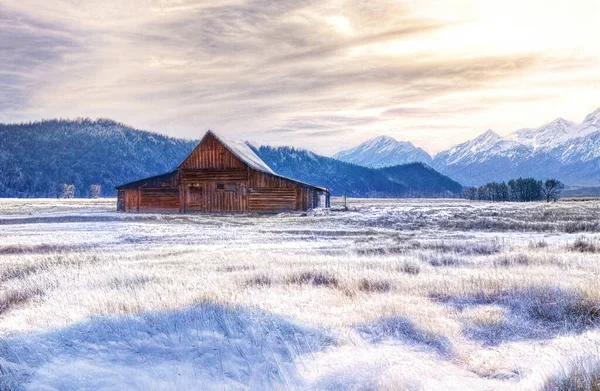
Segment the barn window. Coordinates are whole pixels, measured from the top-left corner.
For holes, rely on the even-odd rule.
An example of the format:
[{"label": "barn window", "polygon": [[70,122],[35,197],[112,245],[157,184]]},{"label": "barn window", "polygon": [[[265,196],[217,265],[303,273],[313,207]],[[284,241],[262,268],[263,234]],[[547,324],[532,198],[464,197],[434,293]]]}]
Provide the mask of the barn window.
[{"label": "barn window", "polygon": [[237,185],[235,184],[227,184],[217,183],[216,188],[219,191],[236,191],[237,189]]}]

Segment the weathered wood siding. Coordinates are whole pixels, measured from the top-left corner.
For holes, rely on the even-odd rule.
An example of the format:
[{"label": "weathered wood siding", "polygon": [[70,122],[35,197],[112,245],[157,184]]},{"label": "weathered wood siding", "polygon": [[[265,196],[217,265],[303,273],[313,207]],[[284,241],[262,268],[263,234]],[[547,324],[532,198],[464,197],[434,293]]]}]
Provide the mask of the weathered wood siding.
[{"label": "weathered wood siding", "polygon": [[180,166],[180,169],[214,169],[237,168],[247,168],[246,164],[239,159],[227,149],[213,136],[209,134],[204,138],[202,143],[188,156]]},{"label": "weathered wood siding", "polygon": [[315,192],[310,188],[288,179],[250,169],[249,171],[248,190],[248,210],[262,212],[292,210],[307,210],[313,207],[313,199]]},{"label": "weathered wood siding", "polygon": [[[181,201],[183,206],[182,211],[187,213],[198,212],[243,212],[248,210],[247,203],[247,194],[246,181],[203,181],[192,183],[182,183],[180,190],[184,193]],[[218,184],[224,185],[225,189],[217,189]],[[228,190],[227,186],[234,186],[236,190]]]},{"label": "weathered wood siding", "polygon": [[180,207],[179,200],[179,188],[169,188],[165,187],[161,188],[145,188],[140,188],[139,201],[139,211],[146,212],[179,212]]},{"label": "weathered wood siding", "polygon": [[[207,203],[206,212],[242,212],[247,210],[246,193],[247,195],[246,182],[227,182],[222,181],[218,182],[213,182],[207,183]],[[217,184],[220,183],[235,186],[235,190],[231,191],[227,190],[217,190]]]},{"label": "weathered wood siding", "polygon": [[126,210],[125,205],[125,190],[118,190],[117,193],[117,211],[124,211]]},{"label": "weathered wood siding", "polygon": [[139,196],[139,189],[127,189],[125,190],[124,191],[124,207],[126,212],[137,212],[139,207],[138,201],[139,199],[138,194]]},{"label": "weathered wood siding", "polygon": [[248,178],[248,169],[245,168],[237,169],[217,169],[195,170],[180,170],[180,181],[183,183],[193,183],[207,181],[235,182],[242,181],[246,181]]},{"label": "weathered wood siding", "polygon": [[279,187],[263,188],[251,188],[248,192],[248,210],[255,212],[273,212],[291,210],[296,210],[296,189],[292,188]]}]

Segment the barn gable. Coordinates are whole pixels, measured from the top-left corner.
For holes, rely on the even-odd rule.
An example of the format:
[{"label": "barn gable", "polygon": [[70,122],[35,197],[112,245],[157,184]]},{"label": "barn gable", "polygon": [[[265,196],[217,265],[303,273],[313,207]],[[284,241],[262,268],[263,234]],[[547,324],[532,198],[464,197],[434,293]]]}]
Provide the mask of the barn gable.
[{"label": "barn gable", "polygon": [[217,136],[212,131],[208,131],[193,151],[179,166],[180,169],[218,169],[241,168],[247,166],[259,171],[271,174],[275,174],[267,164],[258,157],[250,147],[246,143]]}]

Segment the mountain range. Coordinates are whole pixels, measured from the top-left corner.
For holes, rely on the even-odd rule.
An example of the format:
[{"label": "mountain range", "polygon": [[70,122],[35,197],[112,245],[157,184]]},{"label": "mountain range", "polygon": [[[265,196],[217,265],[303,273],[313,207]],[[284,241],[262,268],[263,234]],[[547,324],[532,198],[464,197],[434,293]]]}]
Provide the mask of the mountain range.
[{"label": "mountain range", "polygon": [[[349,150],[340,152],[332,158],[290,147],[253,147],[258,155],[279,174],[318,185],[329,187],[334,195],[346,194],[357,197],[455,196],[462,192],[462,185],[477,185],[519,177],[556,178],[573,187],[597,187],[600,183],[600,108],[589,115],[579,124],[560,118],[538,128],[518,130],[504,137],[489,129],[477,137],[432,156],[409,142],[400,142],[390,137],[380,136]],[[0,124],[0,197],[56,197],[63,183],[74,184],[77,196],[88,197],[90,185],[101,184],[103,196],[114,196],[116,185],[173,170],[192,150],[198,141],[179,139],[136,129],[108,119],[79,119],[75,120],[49,120],[19,124]]]},{"label": "mountain range", "polygon": [[560,118],[538,128],[520,129],[504,137],[491,130],[487,130],[476,138],[454,146],[433,156],[407,142],[401,142],[386,136],[374,138],[354,148],[339,152],[333,156],[341,160],[375,168],[413,161],[427,164],[442,173],[466,185],[479,185],[494,181],[502,181],[521,176],[531,176],[541,178],[556,177],[568,185],[579,186],[597,186],[600,182],[600,108],[586,116],[583,122],[579,124]]},{"label": "mountain range", "polygon": [[[171,171],[192,151],[198,141],[179,139],[136,129],[114,121],[105,119],[95,120],[81,119],[72,121],[66,120],[50,120],[21,124],[0,124],[0,197],[57,197],[62,184],[74,184],[76,197],[88,197],[91,184],[101,184],[103,196],[115,196],[115,186],[146,177]],[[251,147],[276,173],[302,181],[330,188],[333,195],[345,194],[355,197],[409,197],[458,196],[462,191],[463,186],[421,162],[378,169],[359,166],[291,147]]]},{"label": "mountain range", "polygon": [[415,147],[411,142],[400,142],[389,136],[380,136],[367,141],[352,149],[341,151],[334,155],[333,158],[350,163],[373,168],[378,168],[410,163],[416,162],[420,162],[431,165],[433,160],[431,156],[421,148]]}]

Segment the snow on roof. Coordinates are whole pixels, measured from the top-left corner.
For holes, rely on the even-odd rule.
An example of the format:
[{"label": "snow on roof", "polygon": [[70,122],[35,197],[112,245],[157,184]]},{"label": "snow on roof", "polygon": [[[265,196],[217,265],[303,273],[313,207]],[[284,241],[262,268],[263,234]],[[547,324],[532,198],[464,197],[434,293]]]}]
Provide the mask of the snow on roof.
[{"label": "snow on roof", "polygon": [[209,132],[230,150],[235,155],[241,160],[252,168],[264,172],[271,174],[276,174],[250,147],[246,142],[241,141],[219,136],[210,130]]},{"label": "snow on roof", "polygon": [[328,188],[317,186],[291,178],[278,174],[275,172],[252,150],[247,142],[237,140],[219,136],[209,130],[206,134],[211,134],[230,150],[235,155],[245,163],[256,170],[270,174],[278,177],[296,182],[308,186],[322,190],[328,191]]}]

